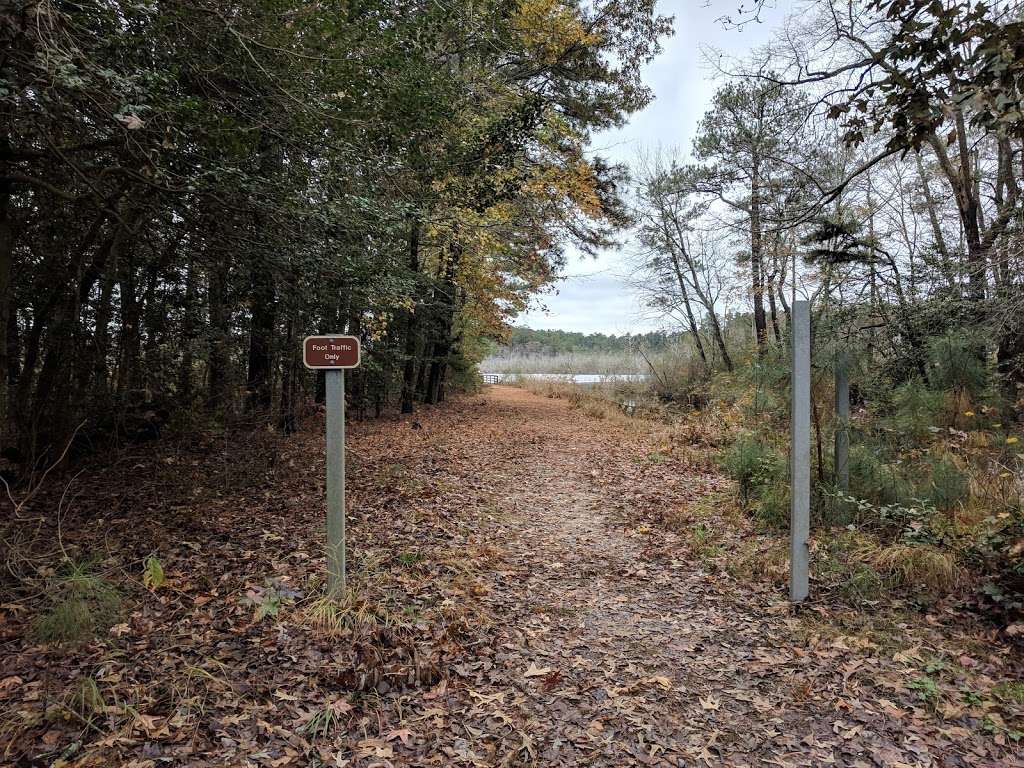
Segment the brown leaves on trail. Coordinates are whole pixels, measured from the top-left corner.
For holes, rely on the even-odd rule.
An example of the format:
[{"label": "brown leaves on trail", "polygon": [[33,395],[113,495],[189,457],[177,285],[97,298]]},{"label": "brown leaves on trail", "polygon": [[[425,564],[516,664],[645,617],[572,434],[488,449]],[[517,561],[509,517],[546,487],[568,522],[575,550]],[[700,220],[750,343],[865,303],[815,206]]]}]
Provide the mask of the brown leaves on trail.
[{"label": "brown leaves on trail", "polygon": [[[323,447],[320,423],[289,441],[198,441],[167,456],[167,444],[81,476],[62,537],[75,557],[96,557],[122,596],[122,610],[106,630],[77,645],[42,644],[30,632],[36,605],[26,591],[5,602],[0,628],[5,655],[0,687],[2,761],[70,765],[449,766],[755,766],[1020,765],[1015,742],[1021,712],[999,685],[1020,678],[1014,654],[971,629],[878,609],[878,618],[816,606],[796,616],[769,580],[751,586],[718,564],[729,553],[706,536],[707,529],[735,530],[729,508],[716,506],[721,478],[680,462],[640,428],[587,418],[561,402],[495,387],[487,396],[416,414],[422,430],[397,420],[350,424],[350,597],[341,607],[322,601]],[[150,554],[157,558],[166,580],[148,590],[139,577]],[[54,498],[32,501],[39,515]]]}]

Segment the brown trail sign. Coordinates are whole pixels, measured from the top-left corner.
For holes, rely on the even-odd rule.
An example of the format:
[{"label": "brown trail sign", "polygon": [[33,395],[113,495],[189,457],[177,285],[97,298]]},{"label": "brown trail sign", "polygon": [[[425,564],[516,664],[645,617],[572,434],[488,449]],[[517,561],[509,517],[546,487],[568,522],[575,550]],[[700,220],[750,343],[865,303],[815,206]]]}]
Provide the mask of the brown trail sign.
[{"label": "brown trail sign", "polygon": [[303,362],[306,367],[312,369],[336,369],[357,368],[360,363],[360,351],[359,340],[355,336],[310,336],[305,338],[303,345]]},{"label": "brown trail sign", "polygon": [[303,362],[307,368],[325,371],[326,407],[327,521],[327,567],[328,573],[327,590],[331,597],[344,598],[346,585],[345,518],[344,370],[358,367],[360,363],[360,347],[358,338],[345,335],[307,336],[303,343]]}]

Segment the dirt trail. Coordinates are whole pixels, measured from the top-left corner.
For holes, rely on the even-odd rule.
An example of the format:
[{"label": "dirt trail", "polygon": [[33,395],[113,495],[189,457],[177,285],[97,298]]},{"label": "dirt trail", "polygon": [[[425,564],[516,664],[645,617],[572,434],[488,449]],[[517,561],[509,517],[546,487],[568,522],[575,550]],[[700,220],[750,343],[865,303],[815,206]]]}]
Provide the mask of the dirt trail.
[{"label": "dirt trail", "polygon": [[[588,416],[584,409],[508,387],[489,387],[484,393],[405,417],[349,424],[350,599],[329,627],[322,620],[324,442],[322,422],[312,417],[299,435],[235,440],[213,434],[142,449],[74,476],[73,504],[61,530],[63,546],[116,582],[124,600],[116,624],[68,646],[34,639],[32,624],[42,607],[29,596],[0,606],[0,765],[155,768],[159,765],[365,768],[395,766],[905,766],[1019,766],[1020,706],[991,703],[996,684],[1020,679],[1019,659],[989,628],[941,606],[916,614],[880,604],[875,616],[823,600],[794,616],[779,585],[765,579],[737,580],[727,567],[742,544],[744,522],[722,514],[731,489],[691,445],[672,449],[646,422]],[[167,583],[147,590],[138,572],[151,552],[160,556]],[[32,501],[38,525],[52,525],[62,486]]]},{"label": "dirt trail", "polygon": [[583,416],[563,401],[543,398],[511,387],[491,387],[477,415],[478,436],[470,460],[499,488],[496,521],[478,535],[503,547],[504,555],[484,602],[503,620],[492,628],[494,654],[455,669],[472,705],[460,713],[466,733],[454,743],[437,743],[446,754],[481,764],[620,765],[1013,765],[1021,764],[990,740],[948,723],[919,721],[921,710],[895,704],[896,693],[879,672],[893,661],[856,648],[858,638],[838,636],[809,646],[793,632],[800,625],[777,592],[747,590],[721,571],[706,572],[673,534],[628,521],[645,519],[647,499],[636,489],[654,482],[661,490],[653,503],[683,508],[715,489],[715,477],[647,460],[643,440],[616,425]]}]

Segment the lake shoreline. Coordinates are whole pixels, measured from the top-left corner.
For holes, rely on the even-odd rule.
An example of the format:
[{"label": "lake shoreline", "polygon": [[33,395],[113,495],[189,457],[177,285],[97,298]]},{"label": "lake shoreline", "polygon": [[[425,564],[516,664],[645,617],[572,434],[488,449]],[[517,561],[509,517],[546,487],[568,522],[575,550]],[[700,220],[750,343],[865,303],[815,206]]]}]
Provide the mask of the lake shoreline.
[{"label": "lake shoreline", "polygon": [[485,383],[513,383],[519,380],[560,381],[576,384],[597,384],[623,382],[645,382],[650,380],[650,374],[601,374],[587,373],[583,374],[563,373],[522,373],[485,371],[480,373]]}]

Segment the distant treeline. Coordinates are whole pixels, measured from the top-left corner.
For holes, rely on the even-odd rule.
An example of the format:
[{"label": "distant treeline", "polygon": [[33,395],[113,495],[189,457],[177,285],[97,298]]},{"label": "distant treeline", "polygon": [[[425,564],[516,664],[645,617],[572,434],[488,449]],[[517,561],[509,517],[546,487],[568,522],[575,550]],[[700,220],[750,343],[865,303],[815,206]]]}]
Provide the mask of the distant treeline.
[{"label": "distant treeline", "polygon": [[552,355],[583,352],[634,352],[639,349],[645,351],[663,351],[679,343],[684,334],[677,332],[670,333],[659,331],[640,334],[628,334],[620,335],[597,333],[588,334],[558,330],[537,330],[528,328],[514,327],[507,342],[495,351],[495,355]]}]

